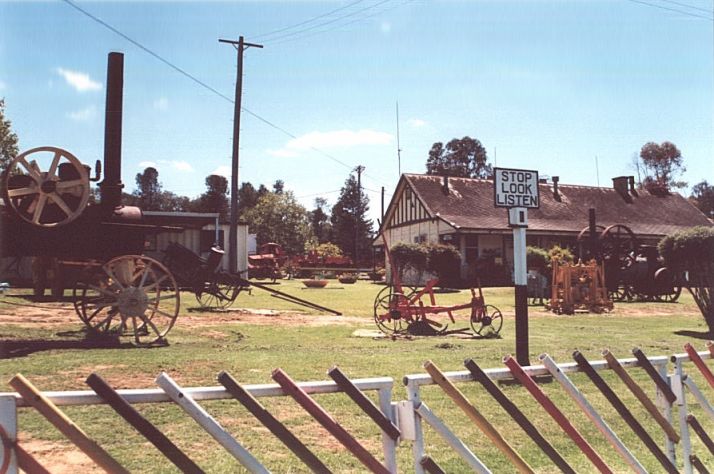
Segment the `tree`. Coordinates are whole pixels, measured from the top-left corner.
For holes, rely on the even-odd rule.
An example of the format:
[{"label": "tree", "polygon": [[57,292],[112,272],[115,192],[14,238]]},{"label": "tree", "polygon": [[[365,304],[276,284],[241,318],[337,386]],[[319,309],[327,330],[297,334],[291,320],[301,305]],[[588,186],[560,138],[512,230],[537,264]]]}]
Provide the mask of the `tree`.
[{"label": "tree", "polygon": [[244,217],[248,223],[250,232],[255,233],[258,245],[270,242],[275,242],[281,245],[288,254],[300,254],[304,252],[306,244],[312,237],[306,209],[298,203],[292,192],[287,191],[282,193],[268,193],[261,197],[255,207],[247,210]]},{"label": "tree", "polygon": [[684,171],[683,160],[680,150],[672,142],[666,141],[660,144],[653,142],[646,143],[640,150],[640,156],[646,175],[644,181],[644,185],[646,189],[653,193],[667,193],[670,187],[681,187],[686,186],[686,183],[674,181],[675,175]]},{"label": "tree", "polygon": [[371,255],[372,221],[365,216],[369,208],[369,198],[359,190],[357,181],[354,175],[350,175],[342,189],[339,199],[332,209],[331,218],[333,233],[332,239],[342,250],[346,254],[351,255],[356,264],[358,260]]},{"label": "tree", "polygon": [[710,337],[714,337],[714,285],[714,228],[710,227],[698,226],[664,237],[660,242],[658,247],[668,269],[677,275],[687,275],[683,282],[692,295],[702,314],[709,329]]},{"label": "tree", "polygon": [[327,204],[327,200],[321,197],[315,198],[315,208],[309,214],[309,218],[312,231],[318,243],[322,244],[330,241],[331,227],[329,216],[325,211]]},{"label": "tree", "polygon": [[426,173],[430,175],[444,175],[456,177],[475,178],[490,178],[493,172],[491,166],[487,162],[487,155],[486,150],[479,140],[466,136],[461,139],[453,139],[447,143],[446,148],[441,142],[433,143],[426,164]]},{"label": "tree", "polygon": [[284,191],[284,181],[279,179],[274,182],[273,187],[273,192],[277,194],[282,194]]},{"label": "tree", "polygon": [[192,204],[192,210],[196,212],[219,213],[221,220],[225,220],[229,209],[228,195],[228,182],[225,177],[218,175],[210,175],[205,178],[206,192],[200,195]]},{"label": "tree", "polygon": [[143,210],[152,211],[160,210],[160,196],[162,191],[162,187],[158,180],[158,171],[152,167],[147,167],[142,173],[138,173],[135,177],[137,189],[132,193],[135,197],[135,205],[139,207]]},{"label": "tree", "polygon": [[18,153],[18,137],[12,130],[11,125],[11,121],[6,119],[4,111],[5,105],[4,99],[0,99],[0,172],[4,171],[6,168]]},{"label": "tree", "polygon": [[698,208],[709,218],[714,218],[714,186],[710,186],[706,180],[705,180],[693,186],[690,199],[695,205]]}]

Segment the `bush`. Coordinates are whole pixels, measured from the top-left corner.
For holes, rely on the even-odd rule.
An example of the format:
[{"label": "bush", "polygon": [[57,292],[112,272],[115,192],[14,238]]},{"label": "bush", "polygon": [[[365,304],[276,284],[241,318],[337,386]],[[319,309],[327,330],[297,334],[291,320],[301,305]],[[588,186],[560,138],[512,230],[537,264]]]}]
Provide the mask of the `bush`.
[{"label": "bush", "polygon": [[428,253],[424,245],[400,242],[393,246],[390,250],[392,257],[392,263],[396,268],[397,275],[402,280],[408,268],[411,269],[419,274],[419,279],[426,268],[428,257]]},{"label": "bush", "polygon": [[343,255],[340,247],[335,244],[330,242],[326,242],[318,245],[313,246],[308,249],[310,251],[315,251],[319,257],[337,257]]},{"label": "bush", "polygon": [[547,269],[551,266],[551,258],[549,252],[542,248],[534,246],[527,246],[526,250],[527,268],[530,270],[536,270],[545,275]]},{"label": "bush", "polygon": [[714,336],[714,289],[714,228],[699,226],[672,234],[663,238],[659,243],[658,250],[668,268],[678,274],[686,273],[686,277],[683,282],[692,295],[704,317],[711,335]]},{"label": "bush", "polygon": [[569,264],[574,262],[574,257],[572,253],[569,249],[565,248],[555,245],[548,252],[550,257],[549,262],[549,268],[552,259],[557,259],[560,264]]},{"label": "bush", "polygon": [[460,278],[460,268],[461,254],[453,245],[445,244],[425,244],[428,253],[427,266],[427,270],[436,274],[439,280],[439,286],[443,287],[456,286]]}]

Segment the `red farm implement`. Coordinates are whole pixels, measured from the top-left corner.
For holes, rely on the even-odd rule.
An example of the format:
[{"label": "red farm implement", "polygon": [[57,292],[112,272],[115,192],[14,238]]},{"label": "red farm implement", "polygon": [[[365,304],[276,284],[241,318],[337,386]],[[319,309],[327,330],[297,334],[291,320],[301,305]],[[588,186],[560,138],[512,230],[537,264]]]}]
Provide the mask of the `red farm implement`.
[{"label": "red farm implement", "polygon": [[457,333],[467,333],[469,328],[448,329],[449,323],[457,325],[457,319],[468,319],[471,331],[478,336],[494,336],[500,332],[503,322],[502,313],[494,305],[486,305],[481,287],[470,289],[472,299],[467,303],[445,306],[436,304],[435,289],[439,279],[430,279],[422,289],[402,284],[400,277],[389,250],[385,237],[383,236],[386,254],[391,268],[391,282],[377,294],[374,303],[374,319],[379,329],[387,335],[412,334],[417,335],[441,335]]}]

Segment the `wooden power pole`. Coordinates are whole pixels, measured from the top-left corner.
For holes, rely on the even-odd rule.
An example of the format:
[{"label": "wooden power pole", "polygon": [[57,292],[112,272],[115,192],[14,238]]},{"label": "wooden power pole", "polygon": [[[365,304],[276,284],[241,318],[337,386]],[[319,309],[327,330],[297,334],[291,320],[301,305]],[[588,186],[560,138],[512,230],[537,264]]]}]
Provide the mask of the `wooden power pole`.
[{"label": "wooden power pole", "polygon": [[250,47],[263,48],[262,45],[244,42],[244,36],[240,36],[238,41],[223,39],[219,39],[219,42],[233,45],[237,52],[237,70],[235,90],[233,138],[230,195],[230,220],[228,253],[229,263],[229,270],[232,274],[237,272],[237,253],[238,191],[239,149],[240,121],[242,90],[243,58],[244,51]]}]

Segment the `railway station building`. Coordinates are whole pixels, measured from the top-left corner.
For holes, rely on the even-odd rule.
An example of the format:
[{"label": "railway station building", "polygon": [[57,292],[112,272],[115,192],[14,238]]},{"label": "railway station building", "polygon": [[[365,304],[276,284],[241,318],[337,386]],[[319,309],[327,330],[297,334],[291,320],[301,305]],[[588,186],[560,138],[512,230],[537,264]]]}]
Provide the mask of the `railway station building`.
[{"label": "railway station building", "polygon": [[[461,178],[403,173],[385,213],[381,229],[390,247],[399,242],[419,243],[424,242],[451,244],[461,253],[460,276],[465,282],[473,282],[477,275],[484,285],[510,285],[513,261],[513,246],[512,231],[508,224],[507,208],[495,208],[493,180]],[[624,224],[632,230],[639,243],[655,245],[665,235],[694,226],[713,226],[712,221],[686,199],[676,192],[651,193],[647,190],[636,188],[634,177],[626,176],[612,178],[612,187],[599,187],[561,184],[555,175],[550,181],[541,180],[539,186],[540,208],[528,210],[527,244],[548,249],[555,245],[570,248],[578,256],[578,236],[589,224],[589,209],[595,209],[598,230],[617,224]],[[381,236],[375,239],[375,246],[383,246]]]}]

